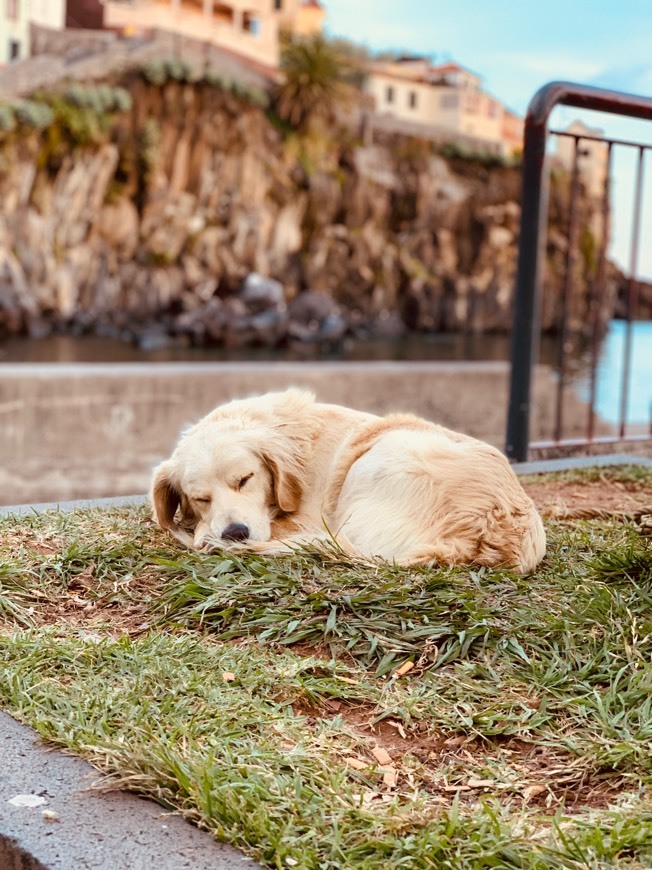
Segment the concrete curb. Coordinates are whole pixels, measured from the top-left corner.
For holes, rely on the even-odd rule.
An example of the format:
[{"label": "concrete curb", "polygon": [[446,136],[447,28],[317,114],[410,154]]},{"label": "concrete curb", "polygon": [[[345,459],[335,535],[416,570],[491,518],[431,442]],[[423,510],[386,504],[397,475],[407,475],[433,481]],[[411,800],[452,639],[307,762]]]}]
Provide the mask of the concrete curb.
[{"label": "concrete curb", "polygon": [[604,455],[550,459],[533,461],[516,464],[512,466],[517,474],[522,475],[556,472],[585,468],[629,465],[652,466],[652,458],[629,454]]},{"label": "concrete curb", "polygon": [[[230,846],[219,843],[178,816],[167,812],[159,805],[124,792],[103,793],[90,787],[102,777],[97,770],[84,761],[47,748],[33,731],[0,711],[0,869],[5,870],[71,870],[75,868],[100,868],[106,870],[242,870],[260,866]],[[14,806],[9,802],[18,795],[41,797],[44,803],[36,807]],[[56,814],[55,818],[44,817],[43,810]]]},{"label": "concrete curb", "polygon": [[[0,768],[3,772],[0,782],[0,868],[11,870],[69,870],[73,868],[97,867],[103,870],[169,870],[233,870],[258,866],[231,847],[218,843],[209,835],[198,830],[179,817],[165,812],[159,805],[123,792],[105,794],[89,788],[99,774],[89,763],[46,748],[36,734],[0,711]],[[635,464],[652,466],[652,458],[621,455],[609,455],[529,462],[513,466],[517,474],[533,474],[589,467]],[[0,506],[0,515],[25,515],[51,510],[66,512],[93,507],[106,509],[147,503],[146,495],[27,505]],[[36,795],[46,799],[40,807],[15,807],[8,802],[17,795]],[[49,821],[43,814],[44,809],[57,813],[57,821]]]}]

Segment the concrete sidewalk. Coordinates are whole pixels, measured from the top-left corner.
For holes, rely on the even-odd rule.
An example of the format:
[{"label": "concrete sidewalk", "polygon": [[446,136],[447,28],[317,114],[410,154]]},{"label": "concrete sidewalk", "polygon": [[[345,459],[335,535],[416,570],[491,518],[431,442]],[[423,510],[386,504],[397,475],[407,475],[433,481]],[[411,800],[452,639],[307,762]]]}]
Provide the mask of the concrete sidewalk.
[{"label": "concrete sidewalk", "polygon": [[[210,836],[154,803],[123,792],[103,793],[92,788],[92,784],[101,780],[101,774],[88,763],[47,748],[35,733],[0,711],[0,869],[5,870],[82,870],[89,867],[104,870],[230,870],[251,870],[258,865],[229,846],[218,843]],[[17,806],[9,802],[18,796],[32,796],[44,800],[39,806]]]}]

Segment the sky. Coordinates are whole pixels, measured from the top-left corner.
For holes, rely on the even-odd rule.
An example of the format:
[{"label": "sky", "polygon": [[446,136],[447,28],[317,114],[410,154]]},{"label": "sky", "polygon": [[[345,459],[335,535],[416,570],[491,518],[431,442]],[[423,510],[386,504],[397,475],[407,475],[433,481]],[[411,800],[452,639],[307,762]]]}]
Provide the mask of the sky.
[{"label": "sky", "polygon": [[[326,29],[330,36],[345,36],[375,51],[390,49],[431,56],[435,64],[452,59],[483,77],[483,87],[523,117],[531,98],[541,86],[556,79],[652,97],[652,0],[459,0],[321,0],[327,11]],[[623,150],[615,160],[615,215],[611,256],[625,269],[631,262],[631,215],[635,173],[633,156]],[[652,143],[652,122],[636,121],[560,107],[551,116],[551,126],[564,127],[577,117],[613,136]],[[637,272],[652,280],[652,151],[646,162],[642,232]]]},{"label": "sky", "polygon": [[645,0],[464,0],[321,0],[327,11],[326,28],[331,35],[344,35],[375,50],[397,49],[430,55],[436,63],[452,59],[481,75],[486,89],[493,93],[515,111],[524,115],[530,98],[540,86],[549,81],[562,79],[645,95],[652,93],[652,2]]}]

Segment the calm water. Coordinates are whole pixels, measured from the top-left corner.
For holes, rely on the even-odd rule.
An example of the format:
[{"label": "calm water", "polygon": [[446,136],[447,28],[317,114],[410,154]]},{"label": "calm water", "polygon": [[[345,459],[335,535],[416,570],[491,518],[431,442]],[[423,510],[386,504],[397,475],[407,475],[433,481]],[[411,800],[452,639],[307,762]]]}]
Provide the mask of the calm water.
[{"label": "calm water", "polygon": [[[613,321],[602,344],[598,364],[597,379],[596,412],[605,420],[612,423],[618,422],[620,418],[621,395],[623,366],[623,355],[626,337],[626,323],[622,321]],[[643,321],[632,324],[632,349],[630,383],[626,418],[630,423],[641,424],[648,423],[652,417],[652,322]],[[589,386],[587,377],[579,377],[576,386],[581,399],[588,400],[589,395]]]},{"label": "calm water", "polygon": [[[482,361],[509,360],[511,339],[504,335],[467,336],[455,334],[430,335],[414,334],[398,340],[351,341],[335,352],[324,354],[309,346],[282,350],[254,349],[192,348],[172,345],[156,349],[146,350],[116,340],[93,337],[78,338],[59,336],[40,340],[16,339],[5,342],[0,348],[0,362],[43,362],[64,363],[115,362],[228,361],[295,361],[323,359],[353,361],[373,360]],[[602,344],[598,367],[596,408],[601,417],[611,423],[619,419],[621,381],[626,324],[622,321],[613,321]],[[642,321],[632,325],[632,365],[627,419],[633,423],[648,423],[652,404],[652,322]],[[581,398],[588,399],[588,380],[585,374],[586,364],[581,358],[574,361],[576,369],[575,387]],[[545,337],[541,346],[541,361],[552,365],[556,357],[556,341]]]},{"label": "calm water", "polygon": [[503,335],[469,336],[454,334],[429,335],[415,334],[397,340],[345,341],[342,346],[332,351],[324,352],[313,346],[308,345],[276,350],[251,348],[227,349],[219,347],[189,347],[171,344],[160,348],[145,350],[118,340],[94,337],[75,338],[67,336],[57,336],[41,340],[17,339],[8,341],[0,347],[0,362],[33,362],[74,363],[101,362],[255,361],[317,361],[321,359],[351,361],[378,360],[440,360],[444,361],[477,360],[505,360],[509,358],[509,338]]}]

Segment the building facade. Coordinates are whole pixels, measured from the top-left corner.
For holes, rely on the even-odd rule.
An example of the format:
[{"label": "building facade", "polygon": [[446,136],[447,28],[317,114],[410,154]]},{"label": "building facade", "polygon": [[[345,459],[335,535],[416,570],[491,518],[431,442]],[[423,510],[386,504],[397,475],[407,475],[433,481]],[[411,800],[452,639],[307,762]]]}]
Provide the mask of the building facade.
[{"label": "building facade", "polygon": [[137,4],[122,0],[105,0],[105,26],[128,32],[136,32],[153,28],[162,28],[233,51],[264,66],[274,69],[278,67],[280,57],[279,32],[282,27],[293,32],[312,33],[321,28],[324,12],[317,0],[213,0],[142,0]]},{"label": "building facade", "polygon": [[367,89],[374,101],[376,113],[422,129],[423,135],[453,140],[457,137],[462,140],[476,143],[477,147],[492,153],[509,156],[519,151],[522,146],[523,122],[494,97],[482,89],[480,77],[458,64],[450,63],[434,66],[424,58],[401,58],[396,61],[374,65],[367,80]]},{"label": "building facade", "polygon": [[563,131],[569,135],[557,137],[556,159],[571,174],[575,159],[575,142],[578,141],[578,172],[580,179],[589,195],[596,199],[600,199],[604,193],[609,163],[609,149],[607,143],[602,140],[604,130],[589,127],[580,120],[575,120]]},{"label": "building facade", "polygon": [[66,4],[66,0],[30,0],[30,21],[36,25],[52,29],[60,30],[65,26]]},{"label": "building facade", "polygon": [[28,57],[30,52],[29,13],[29,0],[0,0],[0,66]]}]

